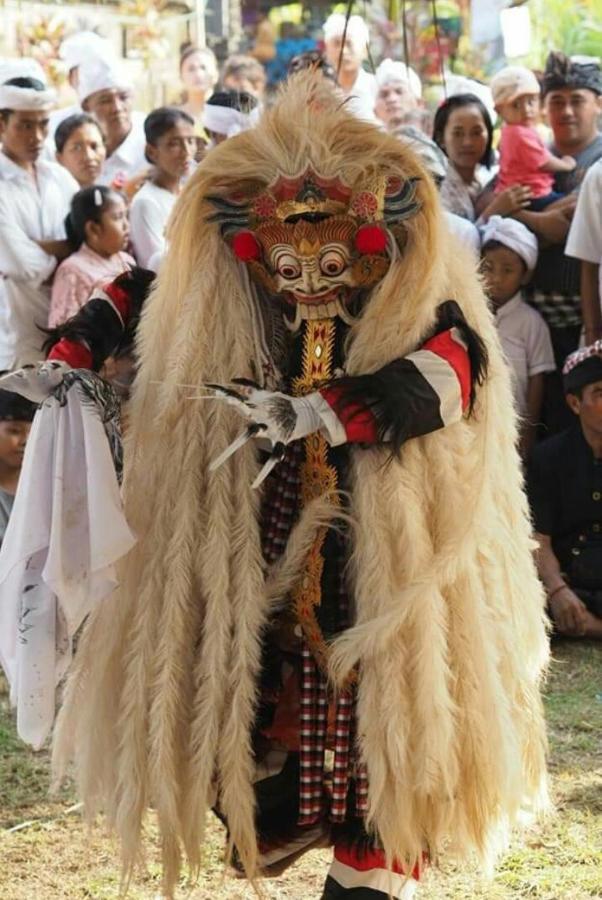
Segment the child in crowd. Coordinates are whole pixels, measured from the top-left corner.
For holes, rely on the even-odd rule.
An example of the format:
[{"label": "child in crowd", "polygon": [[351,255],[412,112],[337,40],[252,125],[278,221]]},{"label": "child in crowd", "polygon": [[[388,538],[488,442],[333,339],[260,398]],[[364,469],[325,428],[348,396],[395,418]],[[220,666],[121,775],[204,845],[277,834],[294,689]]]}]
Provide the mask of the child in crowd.
[{"label": "child in crowd", "polygon": [[79,191],[74,195],[65,224],[68,238],[75,251],[58,267],[53,284],[48,323],[52,329],[71,317],[85,304],[96,285],[110,281],[122,272],[135,265],[135,261],[125,250],[129,235],[128,215],[126,202],[120,194],[105,186],[93,186]]},{"label": "child in crowd", "polygon": [[521,66],[503,68],[491,81],[491,89],[496,110],[504,122],[499,148],[500,154],[500,167],[495,188],[496,194],[512,186],[521,185],[531,189],[531,202],[529,208],[534,211],[541,211],[564,195],[553,191],[554,173],[571,171],[577,166],[573,156],[555,157],[545,146],[535,127],[539,113],[540,86],[533,72]]},{"label": "child in crowd", "polygon": [[529,280],[537,262],[538,246],[536,236],[515,219],[492,216],[482,231],[482,270],[485,278],[486,288],[496,319],[496,323],[502,346],[513,375],[513,384],[517,409],[522,418],[520,448],[521,454],[525,460],[534,442],[542,407],[544,387],[544,373],[555,370],[554,356],[548,328],[540,314],[524,302],[520,290]]},{"label": "child in crowd", "polygon": [[25,447],[36,408],[35,404],[12,392],[0,390],[0,546],[4,537],[12,508],[22,464]]},{"label": "child in crowd", "polygon": [[144,123],[146,142],[146,157],[154,167],[151,177],[134,196],[130,211],[131,239],[138,265],[149,269],[151,259],[160,257],[165,251],[165,227],[184,179],[191,173],[197,146],[194,121],[185,111],[172,107],[164,107],[155,110],[148,115]]},{"label": "child in crowd", "polygon": [[258,120],[258,104],[256,98],[249,93],[230,90],[222,90],[213,93],[206,103],[203,113],[202,124],[210,139],[212,147],[235,135],[251,128]]},{"label": "child in crowd", "polygon": [[106,150],[103,136],[96,120],[86,112],[69,116],[58,125],[54,137],[57,161],[68,170],[78,183],[80,188],[88,187],[95,184],[101,172],[106,156]]}]

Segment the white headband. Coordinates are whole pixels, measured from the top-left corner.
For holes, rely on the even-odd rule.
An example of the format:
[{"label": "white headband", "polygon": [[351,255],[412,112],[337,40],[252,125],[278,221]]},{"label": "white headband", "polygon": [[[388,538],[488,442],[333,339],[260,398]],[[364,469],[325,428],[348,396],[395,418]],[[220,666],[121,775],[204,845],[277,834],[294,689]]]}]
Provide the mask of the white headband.
[{"label": "white headband", "polygon": [[59,55],[64,62],[67,71],[80,66],[94,59],[111,60],[114,56],[113,47],[109,41],[94,32],[82,31],[69,36],[60,44]]},{"label": "white headband", "polygon": [[47,84],[47,77],[41,65],[35,59],[28,57],[0,59],[0,84],[3,84],[12,79],[18,77],[27,77],[36,79],[46,86]]},{"label": "white headband", "polygon": [[380,88],[387,84],[394,83],[402,83],[408,86],[411,93],[418,99],[422,97],[422,85],[419,77],[415,71],[410,67],[406,66],[403,62],[397,61],[387,58],[382,61],[378,67],[375,74],[378,86]]},{"label": "white headband", "polygon": [[520,256],[529,271],[535,269],[538,257],[538,243],[536,237],[526,226],[514,219],[496,215],[490,217],[482,232],[482,246],[491,241],[497,241]]},{"label": "white headband", "polygon": [[40,91],[30,88],[18,87],[20,86],[4,84],[0,86],[0,109],[7,109],[13,111],[35,111],[51,107],[56,103],[56,92],[51,89],[47,89]]},{"label": "white headband", "polygon": [[79,72],[78,97],[82,105],[92,94],[106,90],[131,91],[131,84],[120,69],[113,65],[111,61],[92,58],[79,66]]},{"label": "white headband", "polygon": [[203,111],[202,119],[202,123],[205,128],[213,132],[231,137],[235,135],[251,128],[253,123],[249,115],[232,108],[210,104],[206,104]]},{"label": "white headband", "polygon": [[[346,37],[356,44],[360,47],[365,48],[369,43],[370,37],[368,27],[362,17],[357,15],[350,16],[347,24]],[[325,41],[329,41],[331,38],[342,36],[345,31],[345,23],[346,17],[339,13],[333,13],[328,18],[324,24],[323,28]]]}]

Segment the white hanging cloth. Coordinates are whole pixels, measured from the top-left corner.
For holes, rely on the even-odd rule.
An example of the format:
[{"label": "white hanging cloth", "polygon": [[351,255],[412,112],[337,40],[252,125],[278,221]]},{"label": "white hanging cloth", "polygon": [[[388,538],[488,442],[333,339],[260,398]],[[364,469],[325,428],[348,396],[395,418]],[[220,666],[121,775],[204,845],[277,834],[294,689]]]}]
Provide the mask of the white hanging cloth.
[{"label": "white hanging cloth", "polygon": [[112,455],[98,407],[77,382],[64,394],[63,404],[55,397],[48,398],[36,413],[28,441],[14,505],[0,553],[0,661],[9,681],[11,702],[17,709],[17,728],[20,737],[37,750],[43,745],[52,727],[55,711],[55,690],[71,662],[73,637],[92,608],[116,587],[115,563],[130,550],[136,540],[124,517]]}]

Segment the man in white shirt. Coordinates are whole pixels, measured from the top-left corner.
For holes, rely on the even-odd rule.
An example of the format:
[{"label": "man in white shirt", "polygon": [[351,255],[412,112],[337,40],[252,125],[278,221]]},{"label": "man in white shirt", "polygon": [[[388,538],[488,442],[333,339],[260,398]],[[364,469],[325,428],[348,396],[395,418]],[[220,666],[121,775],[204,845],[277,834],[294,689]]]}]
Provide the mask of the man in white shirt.
[{"label": "man in white shirt", "polygon": [[40,160],[48,130],[50,111],[55,101],[55,94],[34,78],[16,77],[0,85],[0,138],[2,145],[0,156],[0,272],[4,280],[4,290],[0,295],[0,371],[41,359],[44,335],[38,326],[46,327],[50,295],[47,283],[59,262],[69,254],[70,248],[65,238],[64,223],[72,197],[79,185],[60,165]]},{"label": "man in white shirt", "polygon": [[345,16],[334,12],[326,21],[324,25],[325,57],[335,70],[339,87],[345,96],[349,98],[348,109],[359,118],[371,121],[375,121],[374,108],[377,91],[376,77],[362,69],[362,62],[368,57],[369,33],[367,25],[359,15],[350,16],[345,30]]},{"label": "man in white shirt", "polygon": [[580,284],[581,292],[581,308],[584,327],[587,337],[587,342],[602,338],[602,209],[602,158],[587,171],[581,185],[578,201],[566,244],[565,255],[581,260]]},{"label": "man in white shirt", "polygon": [[96,117],[105,138],[107,156],[98,182],[121,190],[129,180],[149,169],[145,156],[144,114],[132,110],[133,94],[131,84],[115,65],[102,60],[93,60],[79,66],[79,83],[78,92],[82,108]]}]

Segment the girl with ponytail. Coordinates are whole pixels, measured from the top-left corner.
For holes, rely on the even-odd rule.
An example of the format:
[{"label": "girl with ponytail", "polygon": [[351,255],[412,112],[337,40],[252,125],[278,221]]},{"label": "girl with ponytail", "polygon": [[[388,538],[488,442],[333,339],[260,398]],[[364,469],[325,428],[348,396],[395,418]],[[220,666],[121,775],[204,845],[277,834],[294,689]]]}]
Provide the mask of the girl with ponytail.
[{"label": "girl with ponytail", "polygon": [[75,314],[86,303],[95,287],[99,284],[110,282],[120,274],[135,265],[134,259],[125,251],[129,236],[128,212],[125,199],[118,193],[107,187],[98,185],[82,189],[74,195],[69,213],[65,221],[66,234],[74,252],[58,267],[53,283],[48,323],[51,328],[58,326]]}]

